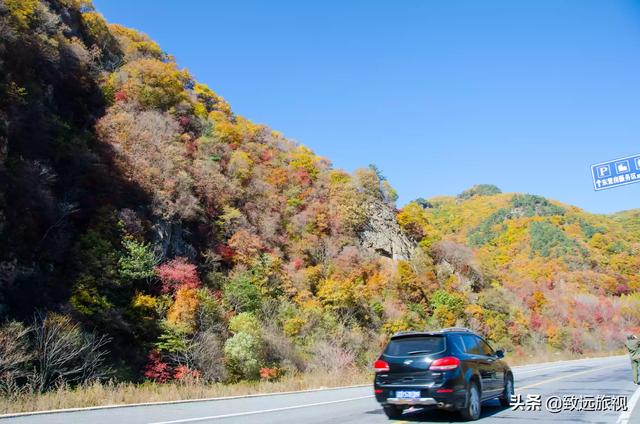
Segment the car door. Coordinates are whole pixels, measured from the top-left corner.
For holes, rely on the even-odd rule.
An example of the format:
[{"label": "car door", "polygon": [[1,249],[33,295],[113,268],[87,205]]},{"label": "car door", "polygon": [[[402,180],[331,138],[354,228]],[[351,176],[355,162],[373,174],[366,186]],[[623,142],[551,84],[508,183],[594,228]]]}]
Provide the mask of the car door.
[{"label": "car door", "polygon": [[495,386],[493,366],[492,362],[484,354],[482,350],[480,337],[470,334],[465,334],[463,337],[466,352],[469,356],[469,360],[478,371],[481,379],[482,389],[482,398],[492,397],[496,391]]},{"label": "car door", "polygon": [[492,376],[492,385],[494,392],[500,392],[503,390],[504,380],[504,370],[501,362],[492,347],[484,340],[480,338],[480,346],[483,353],[489,363],[492,370],[491,374]]}]

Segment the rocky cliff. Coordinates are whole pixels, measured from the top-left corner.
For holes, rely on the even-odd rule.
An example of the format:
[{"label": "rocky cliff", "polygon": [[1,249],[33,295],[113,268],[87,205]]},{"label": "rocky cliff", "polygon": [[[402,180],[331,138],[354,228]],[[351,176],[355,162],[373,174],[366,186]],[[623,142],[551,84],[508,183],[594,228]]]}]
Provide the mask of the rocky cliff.
[{"label": "rocky cliff", "polygon": [[410,259],[415,251],[416,243],[407,237],[402,231],[396,219],[396,212],[394,208],[387,203],[377,200],[367,204],[366,208],[368,219],[363,229],[359,234],[361,245],[365,248],[376,252],[381,255],[395,260],[402,259]]}]

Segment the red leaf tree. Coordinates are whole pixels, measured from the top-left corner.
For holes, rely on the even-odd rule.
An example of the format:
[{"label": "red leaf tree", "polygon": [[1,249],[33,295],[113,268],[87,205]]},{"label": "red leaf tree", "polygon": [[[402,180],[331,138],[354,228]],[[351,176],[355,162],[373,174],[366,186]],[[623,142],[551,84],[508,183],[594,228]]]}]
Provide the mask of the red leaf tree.
[{"label": "red leaf tree", "polygon": [[199,288],[201,284],[197,273],[196,266],[188,262],[186,258],[178,257],[157,267],[156,272],[161,281],[161,289],[162,293],[174,293],[180,288],[190,288],[192,289]]},{"label": "red leaf tree", "polygon": [[165,383],[170,380],[173,379],[173,375],[171,371],[170,365],[162,361],[160,353],[154,349],[149,354],[147,358],[148,361],[144,369],[144,376],[149,379],[161,383]]}]

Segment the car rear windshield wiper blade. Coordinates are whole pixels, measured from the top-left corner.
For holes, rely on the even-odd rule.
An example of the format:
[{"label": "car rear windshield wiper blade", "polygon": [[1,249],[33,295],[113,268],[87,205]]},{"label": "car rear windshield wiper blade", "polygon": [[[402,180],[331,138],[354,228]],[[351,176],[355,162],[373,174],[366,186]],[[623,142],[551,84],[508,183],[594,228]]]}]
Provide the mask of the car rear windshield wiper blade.
[{"label": "car rear windshield wiper blade", "polygon": [[425,350],[419,350],[415,351],[412,351],[407,353],[408,355],[425,354],[425,353],[427,354],[431,353],[431,351]]}]

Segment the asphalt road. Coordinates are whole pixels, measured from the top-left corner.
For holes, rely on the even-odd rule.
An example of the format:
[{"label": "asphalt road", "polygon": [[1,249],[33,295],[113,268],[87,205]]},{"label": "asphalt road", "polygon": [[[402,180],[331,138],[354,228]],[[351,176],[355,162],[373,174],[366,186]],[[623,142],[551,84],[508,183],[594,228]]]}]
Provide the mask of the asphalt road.
[{"label": "asphalt road", "polygon": [[[0,419],[0,424],[56,424],[61,423],[113,424],[136,423],[155,424],[204,423],[228,424],[233,423],[306,423],[385,423],[389,422],[372,395],[372,386],[260,396],[246,398],[101,409],[61,413],[32,415]],[[545,401],[549,396],[624,395],[630,400],[638,387],[631,380],[630,362],[626,357],[615,357],[537,364],[513,368],[516,382],[516,391],[525,401],[528,395],[541,395],[542,407],[540,411],[517,411],[500,407],[496,400],[484,403],[482,418],[477,422],[485,424],[506,423],[574,422],[585,423],[621,423],[631,415],[622,416],[621,412],[609,411],[592,412],[580,411],[565,411],[554,413],[545,410]],[[395,423],[418,422],[463,422],[457,414],[434,410],[409,410]],[[632,417],[639,416],[637,409]]]}]

